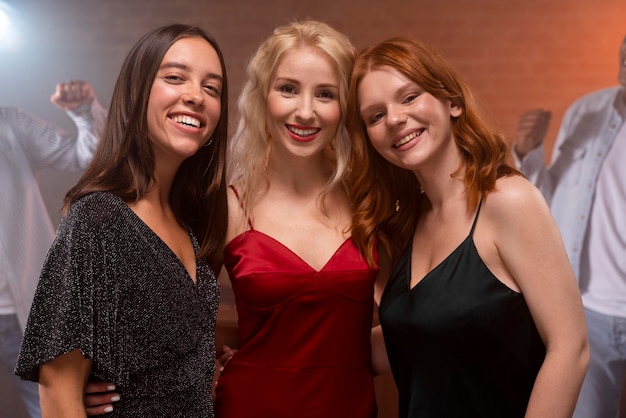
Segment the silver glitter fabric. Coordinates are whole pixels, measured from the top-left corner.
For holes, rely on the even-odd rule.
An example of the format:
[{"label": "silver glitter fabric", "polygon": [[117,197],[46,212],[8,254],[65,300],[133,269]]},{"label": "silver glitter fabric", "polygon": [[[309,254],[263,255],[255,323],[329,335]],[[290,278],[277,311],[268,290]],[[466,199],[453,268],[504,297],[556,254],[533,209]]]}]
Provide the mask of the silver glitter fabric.
[{"label": "silver glitter fabric", "polygon": [[[107,417],[214,417],[211,391],[215,365],[215,328],[219,296],[219,290],[215,274],[204,260],[197,260],[197,282],[195,284],[180,261],[164,242],[118,197],[108,193],[98,192],[85,196],[73,204],[69,214],[62,220],[44,265],[31,311],[15,373],[27,380],[37,381],[39,365],[77,348],[94,362],[89,380],[101,380],[115,383],[122,398]],[[194,247],[198,251],[198,243],[190,231]]]}]

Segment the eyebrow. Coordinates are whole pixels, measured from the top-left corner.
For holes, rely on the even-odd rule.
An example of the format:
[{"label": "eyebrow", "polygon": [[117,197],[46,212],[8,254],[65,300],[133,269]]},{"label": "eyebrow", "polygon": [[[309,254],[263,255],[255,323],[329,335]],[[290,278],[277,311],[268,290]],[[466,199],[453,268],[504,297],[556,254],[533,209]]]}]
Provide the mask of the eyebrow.
[{"label": "eyebrow", "polygon": [[375,105],[370,105],[366,107],[362,107],[359,109],[359,113],[362,115],[366,113],[368,113],[377,108],[381,105],[378,104],[373,104]]},{"label": "eyebrow", "polygon": [[[176,62],[167,62],[162,64],[159,68],[159,70],[174,68],[186,71],[190,71],[191,70],[189,66],[188,65]],[[223,76],[219,74],[215,73],[208,73],[206,78],[212,79],[216,79],[220,81],[223,81]]]},{"label": "eyebrow", "polygon": [[[294,79],[287,77],[276,77],[274,82],[289,82],[295,84],[301,84],[301,82],[295,79]],[[318,88],[330,88],[339,89],[339,86],[336,84],[322,84],[315,87]]]},{"label": "eyebrow", "polygon": [[[426,90],[422,88],[414,82],[409,81],[405,83],[397,89],[394,93],[394,98],[397,99],[402,97],[412,91],[417,87],[417,91],[421,94],[426,93]],[[379,107],[379,104],[375,104],[365,107],[360,107],[358,112],[362,113],[369,112]]]}]

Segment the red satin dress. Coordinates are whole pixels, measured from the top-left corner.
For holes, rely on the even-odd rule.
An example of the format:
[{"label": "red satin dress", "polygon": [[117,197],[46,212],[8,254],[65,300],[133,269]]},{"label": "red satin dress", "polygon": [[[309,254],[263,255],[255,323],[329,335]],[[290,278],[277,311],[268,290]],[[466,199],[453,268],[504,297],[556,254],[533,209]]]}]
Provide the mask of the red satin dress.
[{"label": "red satin dress", "polygon": [[235,238],[226,246],[224,262],[230,277],[237,306],[239,331],[239,350],[226,366],[216,386],[215,413],[218,418],[375,418],[377,411],[371,366],[370,332],[372,323],[374,283],[378,270],[369,268],[351,239],[345,241],[320,271],[315,270],[287,247],[264,233],[251,229]]}]

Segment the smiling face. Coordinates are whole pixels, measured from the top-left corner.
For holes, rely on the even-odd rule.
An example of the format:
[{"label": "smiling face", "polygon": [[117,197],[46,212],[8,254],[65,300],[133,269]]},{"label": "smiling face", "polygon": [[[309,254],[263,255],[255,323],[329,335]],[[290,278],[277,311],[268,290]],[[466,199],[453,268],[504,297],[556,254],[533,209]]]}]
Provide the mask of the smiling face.
[{"label": "smiling face", "polygon": [[304,157],[321,154],[322,150],[327,147],[336,136],[341,116],[339,97],[339,81],[336,70],[328,57],[318,50],[310,47],[300,47],[285,53],[277,67],[271,82],[267,99],[268,113],[267,128],[271,137],[273,153],[285,153],[293,156]]},{"label": "smiling face", "polygon": [[179,163],[191,156],[209,140],[219,120],[221,111],[221,95],[223,76],[219,58],[214,48],[204,39],[197,37],[185,37],[173,43],[164,56],[157,73],[150,92],[147,110],[148,133],[155,158],[165,158],[169,161]]},{"label": "smiling face", "polygon": [[448,151],[457,152],[451,131],[451,117],[458,117],[461,113],[461,108],[452,105],[450,101],[437,99],[403,74],[388,65],[374,68],[365,75],[358,86],[359,110],[366,127],[368,136],[374,148],[387,160],[398,167],[414,170],[419,169],[432,160],[431,157],[439,155]]}]

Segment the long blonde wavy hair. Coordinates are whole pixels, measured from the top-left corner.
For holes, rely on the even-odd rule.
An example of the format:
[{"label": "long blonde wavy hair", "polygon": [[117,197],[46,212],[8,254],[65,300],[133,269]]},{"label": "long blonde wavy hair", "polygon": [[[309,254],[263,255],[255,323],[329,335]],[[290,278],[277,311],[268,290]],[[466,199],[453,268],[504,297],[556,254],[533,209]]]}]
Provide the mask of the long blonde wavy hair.
[{"label": "long blonde wavy hair", "polygon": [[229,154],[228,183],[237,185],[243,204],[250,216],[253,206],[254,200],[268,190],[269,184],[267,169],[271,147],[266,127],[268,115],[267,99],[275,71],[286,53],[297,48],[313,47],[327,56],[336,69],[339,81],[339,102],[342,115],[336,137],[325,151],[329,159],[334,165],[334,170],[320,196],[320,202],[323,208],[325,196],[337,187],[342,187],[351,150],[351,142],[345,127],[345,117],[347,108],[348,86],[356,51],[348,38],[325,23],[311,20],[293,22],[276,28],[271,36],[261,44],[249,62],[247,69],[248,77],[238,101],[238,105],[240,117],[236,131],[230,143]]}]

